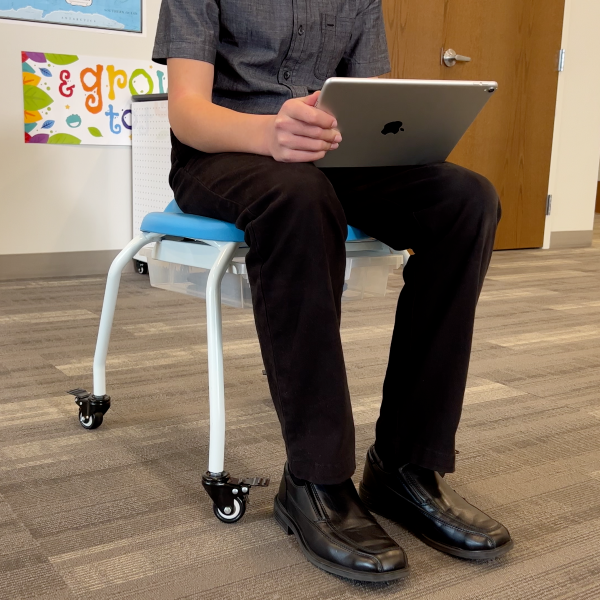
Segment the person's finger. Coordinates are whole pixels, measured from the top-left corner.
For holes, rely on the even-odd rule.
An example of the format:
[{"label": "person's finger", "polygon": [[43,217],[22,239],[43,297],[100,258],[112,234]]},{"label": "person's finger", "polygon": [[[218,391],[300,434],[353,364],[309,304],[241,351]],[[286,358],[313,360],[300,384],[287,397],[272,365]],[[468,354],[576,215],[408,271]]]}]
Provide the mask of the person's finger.
[{"label": "person's finger", "polygon": [[[326,110],[322,108],[317,106],[320,96],[322,92],[320,90],[308,96],[297,99],[310,107],[314,107],[325,112],[331,116],[335,119],[333,115]],[[335,122],[334,127],[337,127],[337,122]]]},{"label": "person's finger", "polygon": [[275,159],[279,162],[313,162],[322,159],[326,155],[326,151],[317,152],[301,151],[295,150],[285,149],[277,159]]},{"label": "person's finger", "polygon": [[337,122],[334,117],[319,109],[307,105],[301,102],[290,102],[287,107],[287,113],[290,117],[303,122],[309,125],[320,127],[324,129],[331,129],[337,127]]},{"label": "person's finger", "polygon": [[289,133],[284,133],[279,140],[280,144],[286,148],[294,150],[310,151],[314,152],[327,151],[332,148],[332,143],[323,140],[294,135]]},{"label": "person's finger", "polygon": [[332,143],[338,143],[342,141],[342,137],[340,133],[337,129],[325,129],[315,126],[308,125],[305,123],[292,118],[289,118],[280,124],[280,128],[285,131],[295,135],[322,140]]}]

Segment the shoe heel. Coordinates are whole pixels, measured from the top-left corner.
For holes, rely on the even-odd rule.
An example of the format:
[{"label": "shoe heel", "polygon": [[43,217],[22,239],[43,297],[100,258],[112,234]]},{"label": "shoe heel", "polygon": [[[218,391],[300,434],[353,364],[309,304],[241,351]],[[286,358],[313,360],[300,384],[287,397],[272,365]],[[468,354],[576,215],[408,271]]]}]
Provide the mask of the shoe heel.
[{"label": "shoe heel", "polygon": [[359,491],[358,489],[359,496],[362,501],[369,510],[375,509],[376,504],[374,501],[373,497],[364,485],[362,481],[359,485]]},{"label": "shoe heel", "polygon": [[274,507],[274,517],[276,521],[282,530],[288,535],[293,535],[293,531],[288,524],[286,518],[283,513],[281,508],[279,505],[277,498],[275,498]]}]

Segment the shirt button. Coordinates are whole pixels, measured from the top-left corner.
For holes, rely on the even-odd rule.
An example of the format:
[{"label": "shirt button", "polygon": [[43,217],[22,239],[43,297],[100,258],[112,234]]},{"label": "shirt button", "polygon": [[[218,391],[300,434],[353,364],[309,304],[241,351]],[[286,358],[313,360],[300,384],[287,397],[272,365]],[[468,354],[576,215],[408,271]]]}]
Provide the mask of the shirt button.
[{"label": "shirt button", "polygon": [[305,31],[304,26],[302,25],[300,25],[298,30],[298,34],[301,36],[304,35]]},{"label": "shirt button", "polygon": [[283,76],[285,80],[289,80],[291,76],[291,72],[289,70],[285,70],[283,74]]}]

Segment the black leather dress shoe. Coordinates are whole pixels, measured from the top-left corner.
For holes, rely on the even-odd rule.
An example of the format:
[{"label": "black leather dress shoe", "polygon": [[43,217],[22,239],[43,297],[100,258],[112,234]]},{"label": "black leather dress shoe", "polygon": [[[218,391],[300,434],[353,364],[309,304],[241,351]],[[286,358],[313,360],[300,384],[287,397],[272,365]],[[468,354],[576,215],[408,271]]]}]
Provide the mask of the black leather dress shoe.
[{"label": "black leather dress shoe", "polygon": [[513,545],[509,532],[504,526],[466,501],[450,487],[439,473],[410,464],[405,465],[393,471],[386,471],[373,446],[367,455],[363,478],[358,492],[368,509],[399,523],[431,547],[459,558],[484,560],[498,557],[509,551]]},{"label": "black leather dress shoe", "polygon": [[274,501],[274,512],[276,520],[286,533],[295,535],[302,551],[312,564],[330,573],[358,581],[380,582],[400,579],[408,573],[408,563],[405,553],[386,533],[363,505],[351,480],[335,485],[321,485],[293,480],[286,465],[279,491]]}]

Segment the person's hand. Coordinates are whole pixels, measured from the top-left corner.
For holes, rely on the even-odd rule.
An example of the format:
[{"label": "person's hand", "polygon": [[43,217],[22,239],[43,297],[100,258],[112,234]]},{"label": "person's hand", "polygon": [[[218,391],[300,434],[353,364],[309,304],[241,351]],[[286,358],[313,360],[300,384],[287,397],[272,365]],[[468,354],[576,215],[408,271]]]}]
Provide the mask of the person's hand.
[{"label": "person's hand", "polygon": [[274,159],[280,162],[309,162],[316,161],[324,157],[328,151],[337,149],[342,138],[338,130],[335,118],[326,112],[314,107],[321,92],[316,92],[310,96],[288,100],[283,105],[279,113],[273,117],[267,128],[267,143],[268,151]]}]

